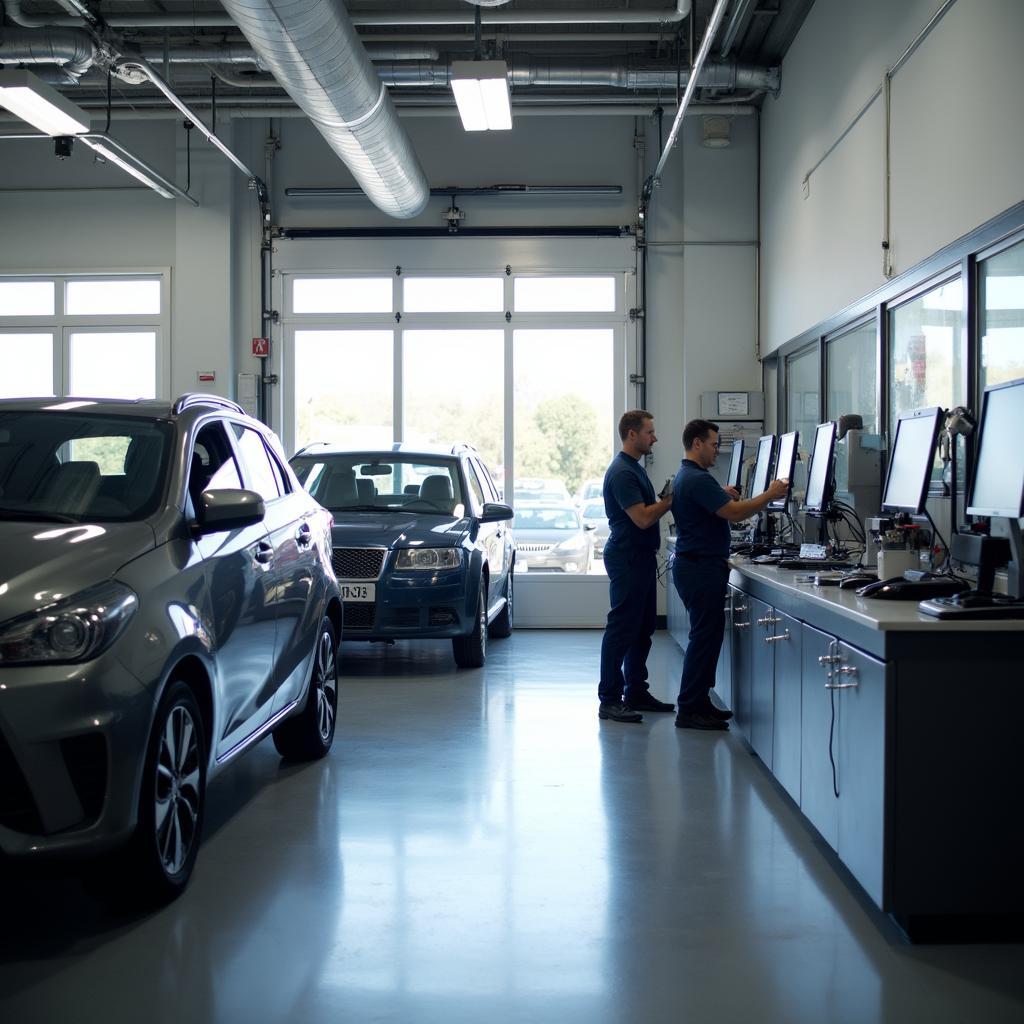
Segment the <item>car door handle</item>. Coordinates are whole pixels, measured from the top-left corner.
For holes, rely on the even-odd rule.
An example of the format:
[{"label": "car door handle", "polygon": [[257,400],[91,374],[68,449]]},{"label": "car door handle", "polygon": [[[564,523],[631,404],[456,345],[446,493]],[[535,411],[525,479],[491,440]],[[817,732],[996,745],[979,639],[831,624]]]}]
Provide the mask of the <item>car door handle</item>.
[{"label": "car door handle", "polygon": [[273,559],[274,551],[272,544],[267,541],[262,541],[257,544],[255,555],[256,562],[263,564],[267,564]]},{"label": "car door handle", "polygon": [[312,540],[312,535],[309,525],[304,523],[299,528],[296,533],[296,542],[300,548],[309,546]]}]

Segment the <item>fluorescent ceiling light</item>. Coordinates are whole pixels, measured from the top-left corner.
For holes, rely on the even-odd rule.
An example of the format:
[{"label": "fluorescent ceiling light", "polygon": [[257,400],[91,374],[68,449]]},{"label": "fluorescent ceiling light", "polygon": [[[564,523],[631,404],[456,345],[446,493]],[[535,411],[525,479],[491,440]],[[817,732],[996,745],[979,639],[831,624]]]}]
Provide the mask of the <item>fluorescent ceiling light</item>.
[{"label": "fluorescent ceiling light", "polygon": [[452,61],[450,81],[465,131],[508,130],[512,127],[509,89],[507,76],[508,70],[504,61]]},{"label": "fluorescent ceiling light", "polygon": [[101,143],[87,139],[83,139],[100,157],[116,165],[165,198],[169,199],[173,198],[173,194],[139,168],[123,158],[106,146]]},{"label": "fluorescent ceiling light", "polygon": [[79,135],[90,131],[89,115],[33,74],[23,70],[0,71],[0,104],[18,117],[48,135],[57,137]]}]

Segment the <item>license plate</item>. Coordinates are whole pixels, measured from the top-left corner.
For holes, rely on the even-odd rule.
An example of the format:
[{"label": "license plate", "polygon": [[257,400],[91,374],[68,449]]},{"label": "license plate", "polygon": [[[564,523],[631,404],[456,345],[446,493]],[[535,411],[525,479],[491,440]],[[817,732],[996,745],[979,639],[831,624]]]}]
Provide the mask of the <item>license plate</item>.
[{"label": "license plate", "polygon": [[367,584],[352,584],[340,583],[339,587],[342,600],[356,602],[375,602],[375,584],[371,583]]}]

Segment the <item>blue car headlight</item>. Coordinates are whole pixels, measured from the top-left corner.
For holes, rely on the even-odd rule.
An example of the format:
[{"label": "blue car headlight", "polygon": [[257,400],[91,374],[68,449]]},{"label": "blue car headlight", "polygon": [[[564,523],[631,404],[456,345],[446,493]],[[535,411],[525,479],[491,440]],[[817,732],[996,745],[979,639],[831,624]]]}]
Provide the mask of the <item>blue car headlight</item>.
[{"label": "blue car headlight", "polygon": [[113,581],[106,581],[48,606],[0,624],[0,665],[43,663],[74,663],[88,661],[109,647],[120,633],[138,607],[138,598],[130,588]]},{"label": "blue car headlight", "polygon": [[462,562],[462,551],[458,548],[412,548],[399,550],[395,569],[432,570],[460,568]]}]

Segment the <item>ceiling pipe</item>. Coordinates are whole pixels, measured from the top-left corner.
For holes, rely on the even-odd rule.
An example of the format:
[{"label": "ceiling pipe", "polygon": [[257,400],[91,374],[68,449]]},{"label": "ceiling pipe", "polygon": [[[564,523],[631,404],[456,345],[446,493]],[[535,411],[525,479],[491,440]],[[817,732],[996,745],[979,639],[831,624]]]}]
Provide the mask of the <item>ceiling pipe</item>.
[{"label": "ceiling pipe", "polygon": [[0,27],[0,63],[37,64],[58,64],[67,75],[76,79],[90,68],[98,56],[98,47],[88,32],[82,29],[13,29]]},{"label": "ceiling pipe", "polygon": [[225,8],[285,91],[305,113],[377,207],[396,218],[411,218],[421,212],[430,196],[426,178],[386,88],[370,60],[341,0],[223,0]]}]

